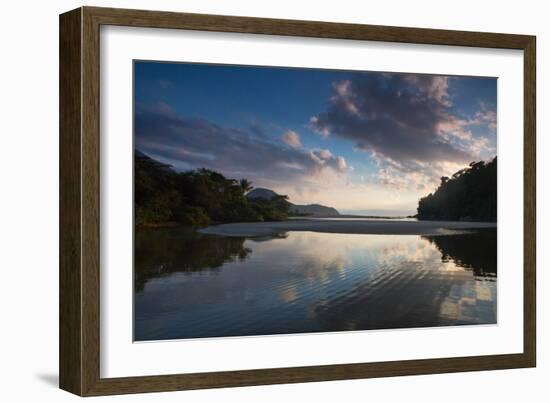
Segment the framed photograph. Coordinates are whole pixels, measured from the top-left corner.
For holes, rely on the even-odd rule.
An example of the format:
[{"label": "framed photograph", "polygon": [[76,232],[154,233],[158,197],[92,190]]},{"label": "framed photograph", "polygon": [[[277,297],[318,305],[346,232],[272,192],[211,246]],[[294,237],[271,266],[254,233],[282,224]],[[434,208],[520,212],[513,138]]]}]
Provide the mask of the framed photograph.
[{"label": "framed photograph", "polygon": [[536,364],[535,285],[535,81],[535,36],[83,7],[60,15],[60,388],[84,396],[532,367]]}]

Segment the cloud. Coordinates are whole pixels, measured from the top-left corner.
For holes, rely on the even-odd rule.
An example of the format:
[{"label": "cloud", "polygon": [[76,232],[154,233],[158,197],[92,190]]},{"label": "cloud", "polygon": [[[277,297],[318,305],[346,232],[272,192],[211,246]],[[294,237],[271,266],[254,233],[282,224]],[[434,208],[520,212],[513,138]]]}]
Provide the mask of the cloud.
[{"label": "cloud", "polygon": [[316,166],[320,169],[327,167],[331,168],[335,171],[339,173],[344,173],[346,170],[346,162],[344,158],[340,156],[336,157],[327,149],[323,149],[319,150],[310,150],[309,153],[311,159],[315,162]]},{"label": "cloud", "polygon": [[428,98],[434,99],[441,104],[447,106],[451,106],[452,104],[448,91],[449,89],[449,77],[443,76],[425,75],[407,74],[402,77],[416,88],[418,92]]},{"label": "cloud", "polygon": [[164,79],[159,79],[158,82],[159,86],[163,89],[168,89],[175,88],[175,84],[172,81]]},{"label": "cloud", "polygon": [[[162,101],[159,101],[155,103],[147,106],[147,110],[152,113],[173,117],[174,117],[178,116],[175,110],[172,106],[167,103]],[[142,108],[145,106],[141,105],[136,105],[136,108]]]},{"label": "cloud", "polygon": [[448,160],[465,162],[469,160],[469,155],[439,136],[437,128],[440,123],[448,119],[447,107],[448,97],[445,92],[446,86],[439,81],[435,82],[428,81],[431,76],[420,77],[408,75],[372,74],[357,73],[352,79],[334,84],[334,91],[329,108],[311,119],[311,127],[323,135],[334,135],[352,140],[357,150],[372,151],[402,165],[414,167],[414,161],[431,161]]},{"label": "cloud", "polygon": [[206,168],[218,171],[229,177],[236,178],[245,177],[251,179],[258,185],[258,181],[265,186],[279,182],[291,182],[321,181],[328,175],[340,175],[346,171],[345,159],[334,155],[328,150],[310,150],[291,146],[299,144],[299,138],[295,132],[287,131],[291,144],[273,139],[261,130],[259,126],[242,129],[221,126],[203,119],[185,118],[177,116],[165,107],[153,107],[140,105],[135,115],[135,147],[156,158],[171,164],[178,170],[186,170],[198,168]]},{"label": "cloud", "polygon": [[486,103],[482,102],[481,101],[480,106],[481,110],[475,113],[475,118],[470,122],[473,124],[477,124],[481,125],[486,124],[489,128],[493,134],[496,134],[497,124],[497,117],[496,110],[491,109],[487,107]]},{"label": "cloud", "polygon": [[[337,163],[338,171],[341,172],[345,172],[347,166],[346,162],[344,158],[339,156],[338,158],[337,156]],[[352,166],[351,168],[350,166],[351,170],[353,170]]]},{"label": "cloud", "polygon": [[297,149],[301,147],[301,143],[299,135],[295,132],[291,130],[287,130],[281,137],[282,141],[286,144],[293,148]]},{"label": "cloud", "polygon": [[471,130],[472,125],[496,125],[496,114],[486,109],[469,119],[460,119],[452,113],[452,98],[449,92],[449,77],[428,75],[355,73],[350,79],[334,83],[328,108],[310,119],[310,127],[323,137],[334,136],[353,141],[355,151],[369,152],[380,168],[379,179],[382,183],[403,187],[407,184],[419,188],[419,181],[432,182],[443,173],[439,169],[463,166],[473,160],[487,155],[495,151],[491,141],[484,137],[474,135]]},{"label": "cloud", "polygon": [[458,119],[453,116],[449,116],[448,120],[440,122],[437,127],[438,134],[452,144],[458,149],[462,150],[470,155],[471,159],[482,159],[487,157],[496,153],[496,148],[488,138],[484,136],[475,136],[471,130],[471,126],[484,125],[489,129],[489,132],[494,132],[496,128],[496,113],[494,117],[494,123],[491,122],[492,117],[488,111],[487,117],[485,113],[476,112],[474,119]]}]

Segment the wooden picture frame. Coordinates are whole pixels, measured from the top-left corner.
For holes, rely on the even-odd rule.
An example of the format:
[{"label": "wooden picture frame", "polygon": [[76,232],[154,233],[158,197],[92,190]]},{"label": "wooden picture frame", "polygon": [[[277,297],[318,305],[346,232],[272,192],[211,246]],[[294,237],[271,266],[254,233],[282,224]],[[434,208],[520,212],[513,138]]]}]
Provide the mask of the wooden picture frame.
[{"label": "wooden picture frame", "polygon": [[[87,396],[271,384],[319,381],[533,367],[536,362],[535,262],[536,248],[536,232],[535,209],[536,198],[535,125],[536,101],[535,88],[536,48],[534,36],[317,22],[101,8],[83,7],[60,15],[60,346],[60,388],[81,396]],[[111,25],[327,38],[524,50],[524,268],[524,304],[523,353],[498,355],[315,366],[221,372],[113,378],[100,378],[100,288],[99,265],[100,229],[99,115],[100,29],[101,25]]]}]

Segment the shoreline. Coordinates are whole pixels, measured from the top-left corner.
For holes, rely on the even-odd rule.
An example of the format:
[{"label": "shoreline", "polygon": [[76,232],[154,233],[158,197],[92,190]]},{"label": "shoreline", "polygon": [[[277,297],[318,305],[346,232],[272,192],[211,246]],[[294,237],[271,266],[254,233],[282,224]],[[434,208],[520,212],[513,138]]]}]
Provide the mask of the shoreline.
[{"label": "shoreline", "polygon": [[351,234],[402,235],[450,235],[475,229],[490,228],[497,228],[497,223],[487,222],[443,221],[421,221],[363,220],[313,219],[301,220],[296,219],[283,221],[240,223],[229,223],[209,226],[198,230],[199,233],[213,235],[241,237],[253,237],[279,234],[290,231],[304,231],[328,233]]}]

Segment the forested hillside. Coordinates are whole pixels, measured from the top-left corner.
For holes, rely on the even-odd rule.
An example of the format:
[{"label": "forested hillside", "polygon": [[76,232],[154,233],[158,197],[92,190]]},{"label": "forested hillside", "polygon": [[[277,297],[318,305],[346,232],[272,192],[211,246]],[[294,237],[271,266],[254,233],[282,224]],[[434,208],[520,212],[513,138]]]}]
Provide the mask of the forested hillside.
[{"label": "forested hillside", "polygon": [[135,155],[135,189],[135,225],[140,226],[148,226],[161,225],[168,223],[175,223],[200,226],[207,225],[212,222],[223,222],[270,221],[287,219],[289,205],[286,196],[279,196],[270,200],[248,200],[244,194],[252,189],[251,183],[245,179],[236,180],[227,178],[217,172],[205,169],[200,169],[184,172],[176,172],[170,166],[161,163],[136,150]]},{"label": "forested hillside", "polygon": [[496,221],[497,215],[497,161],[496,156],[491,162],[472,162],[468,167],[457,172],[451,177],[442,177],[440,185],[434,193],[420,199],[417,211],[417,218],[421,220],[452,220],[475,221]]}]

